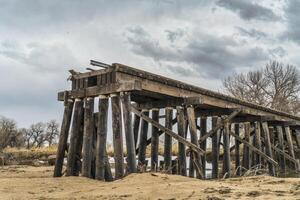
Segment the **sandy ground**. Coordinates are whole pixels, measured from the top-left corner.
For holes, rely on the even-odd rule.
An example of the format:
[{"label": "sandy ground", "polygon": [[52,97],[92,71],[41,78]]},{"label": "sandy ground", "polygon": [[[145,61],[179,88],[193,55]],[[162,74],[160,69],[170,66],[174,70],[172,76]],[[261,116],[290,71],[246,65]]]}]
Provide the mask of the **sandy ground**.
[{"label": "sandy ground", "polygon": [[180,176],[155,173],[132,174],[119,181],[107,183],[80,177],[73,177],[51,178],[53,167],[8,166],[10,167],[0,167],[0,199],[96,199],[173,199],[205,199],[209,200],[230,199],[300,199],[300,178],[277,178],[265,176],[250,177],[244,178],[234,178],[226,180],[214,181],[204,181]]}]

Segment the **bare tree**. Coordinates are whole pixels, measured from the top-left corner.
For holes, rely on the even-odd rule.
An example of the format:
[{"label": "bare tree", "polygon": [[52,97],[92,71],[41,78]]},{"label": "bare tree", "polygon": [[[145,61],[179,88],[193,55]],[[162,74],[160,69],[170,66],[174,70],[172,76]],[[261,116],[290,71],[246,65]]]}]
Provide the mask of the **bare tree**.
[{"label": "bare tree", "polygon": [[32,141],[32,145],[39,147],[43,146],[43,145],[46,140],[45,128],[45,124],[41,122],[39,122],[35,124],[32,124],[28,130],[28,135],[31,137]]},{"label": "bare tree", "polygon": [[1,117],[0,120],[0,149],[2,149],[6,147],[11,144],[12,139],[16,136],[17,132],[17,128],[16,123],[14,120],[6,118],[7,117]]},{"label": "bare tree", "polygon": [[261,70],[251,71],[245,74],[236,74],[225,79],[223,84],[229,94],[240,99],[255,103],[275,109],[295,114],[298,114],[300,111],[300,103],[299,99],[300,85],[300,79],[298,70],[294,66],[290,65],[284,65],[276,61],[272,61],[266,65],[265,68]]},{"label": "bare tree", "polygon": [[46,139],[45,139],[48,143],[50,147],[53,143],[55,143],[56,140],[59,133],[59,125],[57,121],[56,120],[52,120],[47,123],[46,132]]}]

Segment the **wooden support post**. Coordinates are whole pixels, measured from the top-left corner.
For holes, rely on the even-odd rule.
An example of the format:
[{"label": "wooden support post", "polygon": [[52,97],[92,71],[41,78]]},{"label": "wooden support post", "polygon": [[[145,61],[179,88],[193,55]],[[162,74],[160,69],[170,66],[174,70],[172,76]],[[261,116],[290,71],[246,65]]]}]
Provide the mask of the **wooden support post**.
[{"label": "wooden support post", "polygon": [[[300,149],[300,132],[297,128],[295,131],[295,133],[296,143],[298,147],[299,151]],[[300,157],[298,158],[299,160],[300,158]]]},{"label": "wooden support post", "polygon": [[73,120],[71,130],[70,142],[69,146],[67,159],[66,176],[73,176],[77,175],[76,169],[77,153],[76,155],[77,149],[77,145],[80,139],[81,140],[83,139],[81,138],[80,137],[81,133],[81,128],[83,113],[83,101],[80,99],[75,99],[74,107]]},{"label": "wooden support post", "polygon": [[[138,165],[143,168],[146,163],[146,150],[147,144],[148,126],[148,122],[143,119],[141,121],[141,128],[139,140],[139,144],[138,161]],[[143,110],[142,113],[147,116],[149,116],[149,111],[145,110]]]},{"label": "wooden support post", "polygon": [[[250,169],[250,152],[249,147],[248,147],[244,145],[243,148],[243,157],[242,164],[243,168],[247,170]],[[250,123],[246,122],[248,123],[244,123],[244,127],[245,135],[244,140],[248,142],[250,141]]]},{"label": "wooden support post", "polygon": [[105,147],[105,152],[104,156],[105,166],[104,164],[105,168],[105,173],[104,178],[105,176],[105,181],[113,181],[113,178],[110,165],[107,154],[106,148]]},{"label": "wooden support post", "polygon": [[[276,126],[276,130],[278,138],[279,146],[278,148],[282,150],[284,152],[285,149],[284,148],[285,144],[284,146],[284,138],[283,133],[282,126],[278,125]],[[281,172],[284,173],[285,173],[286,168],[285,167],[286,164],[284,155],[279,155],[280,164]]]},{"label": "wooden support post", "polygon": [[[218,178],[218,172],[219,154],[219,146],[218,142],[219,136],[219,131],[216,131],[212,136],[212,178],[214,179]],[[212,129],[214,129],[218,124],[218,117],[212,117]]]},{"label": "wooden support post", "polygon": [[93,140],[94,126],[94,115],[93,117],[94,109],[94,98],[89,97],[85,99],[84,116],[84,126],[83,145],[83,149],[82,168],[82,176],[91,178],[91,168],[93,156],[92,147]]},{"label": "wooden support post", "polygon": [[132,123],[131,106],[131,98],[130,93],[129,93],[126,92],[121,94],[121,99],[123,111],[123,115],[125,131],[126,146],[127,152],[127,160],[128,172],[131,173],[136,173],[137,171],[136,160],[135,143],[134,139]]},{"label": "wooden support post", "polygon": [[99,95],[99,103],[98,108],[99,110],[98,115],[98,119],[97,124],[98,122],[97,134],[96,155],[96,169],[95,178],[99,180],[105,180],[105,173],[106,157],[106,151],[107,131],[108,107],[109,105],[108,102],[108,97],[106,96],[101,95],[100,97]]},{"label": "wooden support post", "polygon": [[[151,146],[151,170],[153,171],[157,171],[158,169],[158,159],[159,141],[159,129],[156,127],[152,125],[152,129]],[[159,123],[159,109],[154,108],[153,110],[152,108],[152,119],[157,122]]]},{"label": "wooden support post", "polygon": [[114,151],[115,169],[115,178],[118,179],[123,177],[124,171],[124,163],[123,146],[122,127],[121,107],[120,102],[120,98],[118,94],[114,94],[111,96],[112,116],[112,120],[113,140]]},{"label": "wooden support post", "polygon": [[[203,137],[207,132],[207,117],[201,117],[200,120],[200,137]],[[201,155],[202,168],[203,178],[207,177],[206,176],[206,155],[205,153],[202,157]],[[207,145],[207,141],[205,140],[200,143],[200,148],[204,150],[205,151],[206,151]]]},{"label": "wooden support post", "polygon": [[[271,143],[270,139],[268,123],[266,122],[262,122],[262,126],[263,130],[265,147],[266,154],[271,158],[273,159],[273,156],[271,147]],[[275,168],[273,164],[269,162],[268,163],[269,173],[271,176],[275,176]]]},{"label": "wooden support post", "polygon": [[[241,171],[240,156],[240,143],[237,139],[236,137],[235,139],[235,161],[236,175],[240,176],[241,175]],[[239,123],[236,123],[234,126],[234,130],[235,134],[239,136],[240,134],[240,127]]]},{"label": "wooden support post", "polygon": [[[181,175],[185,176],[187,175],[186,166],[186,146],[182,143],[178,142],[178,173]],[[184,108],[179,106],[175,109],[177,109],[177,120],[178,128],[177,126],[178,131],[178,135],[179,135],[184,138],[186,138],[185,125],[186,123],[184,113]]]},{"label": "wooden support post", "polygon": [[[197,127],[195,115],[194,109],[192,106],[188,106],[190,107],[187,107],[187,116],[189,125],[191,140],[192,143],[197,145],[198,143],[197,131]],[[200,173],[197,169],[197,165],[201,168],[201,163],[200,161],[201,159],[198,154],[192,151],[191,153],[192,157],[193,158],[189,158],[192,159],[194,163],[194,167],[190,166],[190,174],[192,174],[195,172],[192,170],[196,169],[196,174],[197,178],[201,178],[203,177],[202,174],[202,168],[201,171]]]},{"label": "wooden support post", "polygon": [[64,162],[65,151],[67,148],[67,143],[69,132],[70,124],[72,116],[73,107],[73,103],[74,104],[72,100],[70,100],[66,102],[64,109],[63,119],[62,121],[60,134],[58,146],[57,150],[55,166],[54,171],[54,177],[60,177],[62,176],[63,160]]},{"label": "wooden support post", "polygon": [[[166,134],[165,135],[164,152],[164,157],[165,169],[167,173],[171,173],[172,165],[172,138],[170,135]],[[165,122],[165,127],[168,129],[172,130],[172,126],[173,112],[173,108],[170,107],[166,107],[165,110],[166,117]]]},{"label": "wooden support post", "polygon": [[140,117],[138,115],[134,115],[133,124],[133,129],[135,144],[134,142],[135,146],[135,150],[137,148],[138,144],[138,136],[140,124]]},{"label": "wooden support post", "polygon": [[225,178],[229,178],[231,176],[230,157],[230,135],[229,131],[230,131],[229,127],[229,123],[225,123],[224,127],[223,136],[223,147],[224,151],[223,158],[223,173]]},{"label": "wooden support post", "polygon": [[[261,135],[261,131],[260,127],[261,127],[259,122],[255,122],[254,127],[255,125],[255,147],[261,151],[262,151]],[[261,158],[260,154],[256,153],[255,154],[255,164],[260,166],[258,167],[261,168]]]},{"label": "wooden support post", "polygon": [[285,132],[287,140],[288,147],[290,155],[294,158],[295,158],[293,143],[291,134],[289,126],[285,126],[284,129],[285,127]]}]

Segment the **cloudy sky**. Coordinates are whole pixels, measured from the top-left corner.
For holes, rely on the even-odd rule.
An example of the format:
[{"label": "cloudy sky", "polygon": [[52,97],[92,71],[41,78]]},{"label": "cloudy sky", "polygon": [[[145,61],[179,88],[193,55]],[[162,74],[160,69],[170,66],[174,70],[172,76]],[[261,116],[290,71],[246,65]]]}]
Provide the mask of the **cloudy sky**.
[{"label": "cloudy sky", "polygon": [[272,59],[300,66],[300,8],[300,1],[296,0],[189,0],[92,0],[88,1],[74,0],[65,1],[57,0],[46,1],[42,0],[0,0],[0,114],[15,119],[20,126],[27,126],[33,122],[44,121],[51,119],[61,119],[63,108],[62,102],[57,102],[56,97],[57,92],[69,88],[68,78],[68,69],[84,70],[88,66],[90,58],[109,63],[118,62],[177,79],[203,87],[222,92],[222,79],[231,74],[261,67],[267,62]]}]

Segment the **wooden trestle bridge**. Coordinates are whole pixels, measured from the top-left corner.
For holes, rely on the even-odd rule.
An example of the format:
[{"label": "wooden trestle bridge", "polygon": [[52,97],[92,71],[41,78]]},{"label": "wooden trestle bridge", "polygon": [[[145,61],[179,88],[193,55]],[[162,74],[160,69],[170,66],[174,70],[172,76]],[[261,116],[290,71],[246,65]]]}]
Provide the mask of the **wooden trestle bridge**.
[{"label": "wooden trestle bridge", "polygon": [[[58,93],[58,101],[64,101],[64,112],[54,172],[54,177],[62,176],[64,158],[67,151],[66,176],[75,176],[81,174],[86,177],[109,181],[121,178],[126,174],[144,171],[146,164],[146,147],[151,144],[151,170],[156,171],[160,169],[168,173],[174,173],[192,177],[205,178],[207,155],[210,154],[212,167],[212,178],[229,177],[236,175],[241,175],[253,167],[267,170],[269,174],[275,176],[288,170],[299,172],[300,168],[300,117],[247,102],[225,95],[154,74],[116,63],[109,65],[92,60],[90,64],[103,68],[98,70],[90,69],[86,72],[82,73],[71,71],[72,90]],[[111,102],[114,161],[115,173],[111,173],[111,167],[106,150],[109,98]],[[158,163],[159,137],[164,133],[164,160],[162,166]],[[174,140],[178,140],[178,152],[176,161],[172,160],[172,144]],[[94,111],[94,104],[95,100],[99,101],[98,110]],[[123,147],[123,131],[125,136],[126,152]],[[208,149],[207,138],[211,138],[211,148]],[[148,136],[148,126],[152,126],[150,139]],[[160,118],[164,118],[164,124],[159,123]],[[124,161],[124,151],[126,155],[126,165]]]}]

